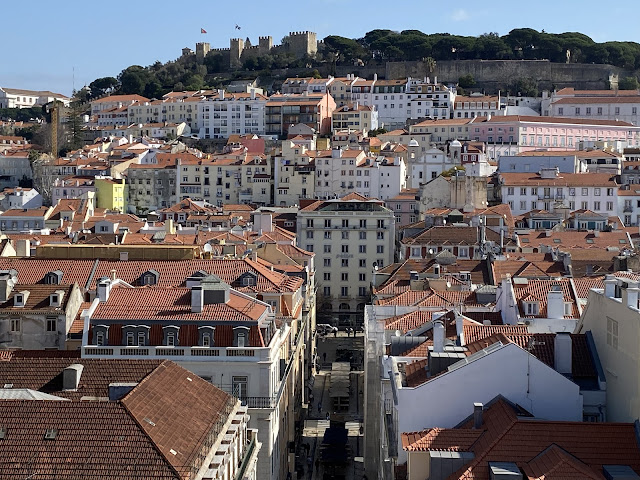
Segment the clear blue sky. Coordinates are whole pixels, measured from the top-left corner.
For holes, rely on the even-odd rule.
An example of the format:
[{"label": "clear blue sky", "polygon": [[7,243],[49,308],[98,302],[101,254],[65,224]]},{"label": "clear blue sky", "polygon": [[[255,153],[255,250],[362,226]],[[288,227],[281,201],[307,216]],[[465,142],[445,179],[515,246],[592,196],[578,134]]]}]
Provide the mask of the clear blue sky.
[{"label": "clear blue sky", "polygon": [[[514,1],[496,0],[479,5],[478,1],[460,0],[456,2],[436,4],[422,0],[401,2],[340,0],[292,1],[269,2],[250,0],[231,2],[214,0],[183,2],[157,0],[153,2],[136,0],[115,3],[68,0],[32,0],[28,2],[3,2],[2,51],[0,58],[0,86],[55,91],[70,95],[74,84],[73,71],[75,66],[75,87],[79,88],[99,77],[116,76],[127,66],[135,64],[146,66],[158,60],[163,62],[177,58],[183,46],[193,48],[197,41],[207,41],[214,47],[228,47],[230,37],[248,37],[255,45],[259,36],[271,35],[277,44],[290,31],[310,30],[317,33],[319,39],[331,34],[357,39],[377,27],[396,30],[417,29],[425,33],[444,32],[462,35],[478,35],[492,30],[504,35],[514,28],[527,27],[554,33],[579,31],[598,41],[640,41],[640,32],[637,28],[636,2],[625,0],[608,4],[591,0],[540,0],[522,5]],[[202,27],[209,33],[200,34]]]}]

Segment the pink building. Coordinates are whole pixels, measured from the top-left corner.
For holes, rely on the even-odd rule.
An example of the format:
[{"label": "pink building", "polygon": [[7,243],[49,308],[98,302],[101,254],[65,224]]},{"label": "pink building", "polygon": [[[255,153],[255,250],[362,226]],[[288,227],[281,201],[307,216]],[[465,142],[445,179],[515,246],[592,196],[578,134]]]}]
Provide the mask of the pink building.
[{"label": "pink building", "polygon": [[535,150],[566,150],[577,149],[580,141],[605,141],[610,142],[619,141],[624,142],[629,146],[640,146],[640,127],[627,122],[607,120],[598,120],[571,118],[526,116],[513,115],[492,117],[488,121],[470,127],[470,136],[472,140],[487,142],[488,152],[494,158],[503,155],[514,155],[521,152]]},{"label": "pink building", "polygon": [[418,188],[410,188],[408,189],[404,189],[397,195],[385,201],[385,206],[394,212],[396,220],[396,225],[400,226],[414,223],[420,220],[418,211],[419,197],[420,193]]}]

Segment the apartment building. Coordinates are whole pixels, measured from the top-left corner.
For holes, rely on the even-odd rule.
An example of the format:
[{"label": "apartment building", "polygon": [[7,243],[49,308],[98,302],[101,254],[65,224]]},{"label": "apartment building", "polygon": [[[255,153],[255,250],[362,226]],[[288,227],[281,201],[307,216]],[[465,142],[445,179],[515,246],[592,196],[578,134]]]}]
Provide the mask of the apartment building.
[{"label": "apartment building", "polygon": [[163,153],[158,153],[144,163],[130,165],[127,171],[128,195],[127,205],[129,213],[142,214],[175,204],[180,196],[177,194],[178,158],[175,154]]},{"label": "apartment building", "polygon": [[178,124],[185,123],[192,131],[197,131],[201,122],[202,117],[198,109],[198,105],[203,97],[199,96],[187,96],[183,98],[177,97],[172,97],[159,100],[147,101],[139,101],[127,106],[128,124],[149,124],[172,123]]},{"label": "apartment building", "polygon": [[269,97],[265,107],[265,134],[270,135],[287,136],[290,125],[305,124],[319,134],[330,134],[332,114],[336,107],[336,103],[331,95],[327,93],[311,93],[305,92],[298,94],[276,94]]},{"label": "apartment building", "polygon": [[452,141],[456,140],[460,141],[471,140],[474,124],[487,120],[483,118],[475,117],[473,118],[426,120],[409,126],[410,139],[414,139],[419,142],[422,146],[428,148],[429,143],[443,144]]},{"label": "apartment building", "polygon": [[579,209],[591,211],[609,216],[618,216],[618,192],[619,186],[614,176],[606,173],[560,174],[558,168],[544,168],[538,173],[500,173],[498,177],[500,191],[502,202],[509,205],[514,215],[519,215],[538,209],[552,212],[564,208],[570,211]]},{"label": "apartment building", "polygon": [[351,193],[341,198],[308,202],[299,210],[297,220],[297,241],[300,248],[316,254],[316,272],[321,298],[318,302],[319,308],[332,313],[343,322],[352,325],[360,321],[365,305],[369,302],[371,274],[373,268],[392,264],[395,238],[395,215],[379,200],[365,197],[356,193]]},{"label": "apartment building", "polygon": [[314,150],[309,150],[306,143],[299,143],[297,138],[282,141],[280,155],[273,157],[275,178],[274,179],[274,204],[281,206],[297,205],[301,198],[315,198],[315,158],[318,153]]},{"label": "apartment building", "polygon": [[463,118],[486,117],[505,114],[505,106],[501,104],[501,98],[499,93],[497,96],[487,96],[480,94],[472,94],[468,96],[456,95],[452,114],[454,118]]},{"label": "apartment building", "polygon": [[205,97],[197,103],[199,123],[199,138],[228,138],[232,135],[254,134],[265,135],[265,106],[268,98],[252,89],[250,93],[230,93],[219,89],[217,95]]},{"label": "apartment building", "polygon": [[558,117],[506,115],[507,116],[495,116],[473,127],[470,133],[473,140],[487,143],[488,151],[494,158],[504,155],[513,155],[522,152],[544,148],[548,150],[567,150],[578,149],[580,142],[621,142],[627,146],[640,146],[640,127],[624,121]]},{"label": "apartment building", "polygon": [[378,113],[373,106],[367,106],[356,103],[349,104],[339,107],[333,112],[332,121],[332,131],[351,130],[367,132],[378,128]]},{"label": "apartment building", "polygon": [[[151,100],[136,94],[131,95],[112,95],[104,97],[91,101],[91,115],[97,115],[101,112],[111,110],[115,108],[127,107],[136,103],[147,103]],[[147,122],[137,122],[140,123],[149,123]]]},{"label": "apartment building", "polygon": [[38,91],[0,87],[0,108],[28,108],[36,106],[41,106],[54,101],[61,101],[65,106],[69,106],[70,98],[64,95],[48,91]]},{"label": "apartment building", "polygon": [[[263,446],[258,456],[257,478],[280,479],[293,469],[293,459],[287,448],[288,441],[293,441],[295,400],[301,401],[302,378],[301,357],[303,335],[299,334],[302,304],[301,279],[291,278],[285,287],[290,295],[263,288],[264,277],[254,271],[245,271],[235,283],[240,287],[235,289],[216,275],[198,271],[186,278],[185,287],[161,287],[133,289],[120,281],[102,277],[97,282],[97,297],[81,316],[84,327],[82,354],[84,358],[108,358],[160,359],[169,357],[185,368],[239,398],[249,409],[251,415],[250,426],[258,429],[258,439]],[[152,268],[141,275],[157,282],[163,274]],[[285,314],[284,308],[290,308],[295,318]],[[250,294],[258,288],[261,294]],[[222,276],[229,276],[228,268]]]}]

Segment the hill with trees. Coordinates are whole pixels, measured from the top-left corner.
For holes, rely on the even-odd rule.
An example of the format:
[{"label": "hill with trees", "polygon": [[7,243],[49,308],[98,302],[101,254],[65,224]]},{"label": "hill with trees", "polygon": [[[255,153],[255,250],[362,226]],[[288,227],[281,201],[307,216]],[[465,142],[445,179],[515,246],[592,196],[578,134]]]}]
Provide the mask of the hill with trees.
[{"label": "hill with trees", "polygon": [[[365,34],[363,38],[354,39],[333,35],[327,36],[320,45],[317,55],[313,58],[296,59],[291,54],[269,55],[246,59],[243,64],[243,72],[268,77],[274,69],[299,68],[308,69],[309,76],[313,76],[313,70],[321,67],[341,65],[360,66],[375,62],[424,60],[433,65],[440,60],[471,60],[475,59],[496,60],[522,59],[527,60],[546,60],[557,62],[608,64],[631,71],[640,69],[640,44],[633,42],[610,42],[598,43],[580,32],[550,33],[527,28],[513,30],[501,36],[494,31],[477,36],[462,36],[445,33],[426,34],[417,30],[394,31],[385,29],[376,29]],[[232,76],[220,53],[211,50],[202,63],[198,63],[194,56],[184,56],[165,64],[158,62],[146,67],[136,65],[128,67],[117,76],[100,78],[90,84],[90,99],[107,93],[138,94],[151,98],[157,98],[172,90],[196,90],[204,88],[218,88]],[[629,84],[635,84],[630,78]]]}]

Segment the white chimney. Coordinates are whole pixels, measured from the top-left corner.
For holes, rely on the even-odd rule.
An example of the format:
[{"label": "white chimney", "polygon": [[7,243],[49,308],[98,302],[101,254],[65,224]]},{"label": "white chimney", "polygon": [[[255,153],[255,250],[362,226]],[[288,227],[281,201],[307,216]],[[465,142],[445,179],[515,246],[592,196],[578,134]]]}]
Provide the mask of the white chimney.
[{"label": "white chimney", "polygon": [[463,317],[460,313],[456,312],[455,317],[456,327],[456,331],[458,339],[459,339],[460,345],[465,345],[463,327],[464,321]]},{"label": "white chimney", "polygon": [[572,370],[572,341],[571,336],[568,332],[556,333],[554,344],[554,366],[555,370],[562,374],[571,374]]},{"label": "white chimney", "polygon": [[615,289],[617,285],[617,281],[614,275],[607,275],[606,274],[604,282],[605,286],[604,292],[605,290],[605,296],[609,298],[615,298]]},{"label": "white chimney", "polygon": [[26,239],[18,239],[20,240],[16,240],[16,256],[19,257],[29,257],[30,255],[30,240]]},{"label": "white chimney", "polygon": [[433,352],[444,352],[444,340],[445,336],[444,325],[441,320],[436,320],[433,325]]},{"label": "white chimney", "polygon": [[377,73],[374,73],[374,77],[373,78],[374,82],[377,81],[378,78]]},{"label": "white chimney", "polygon": [[116,270],[114,269],[113,268],[110,272],[110,279],[113,283],[115,281],[117,277],[116,276]]},{"label": "white chimney", "polygon": [[473,412],[473,428],[475,429],[479,429],[481,428],[483,423],[482,418],[483,408],[483,404],[478,402],[473,404],[474,409]]},{"label": "white chimney", "polygon": [[204,301],[204,296],[202,286],[197,286],[191,287],[191,313],[201,313],[203,309]]},{"label": "white chimney", "polygon": [[224,89],[219,89],[218,92],[219,98],[220,100],[224,100],[225,98],[225,93]]},{"label": "white chimney", "polygon": [[104,278],[98,281],[97,288],[97,295],[100,302],[106,302],[109,298],[111,286],[111,282],[109,278]]},{"label": "white chimney", "polygon": [[79,385],[80,379],[84,366],[81,364],[73,364],[63,369],[63,390],[77,390]]},{"label": "white chimney", "polygon": [[251,99],[254,100],[255,100],[256,96],[256,93],[255,88],[252,88],[250,91],[251,95]]},{"label": "white chimney", "polygon": [[553,285],[551,289],[547,294],[547,318],[554,319],[560,319],[564,318],[564,295],[559,285]]}]

